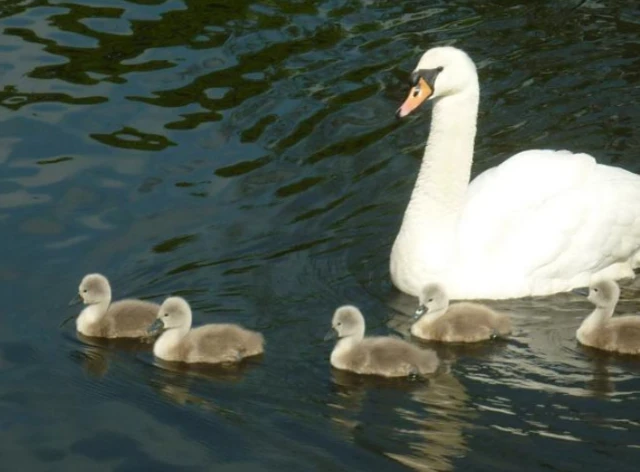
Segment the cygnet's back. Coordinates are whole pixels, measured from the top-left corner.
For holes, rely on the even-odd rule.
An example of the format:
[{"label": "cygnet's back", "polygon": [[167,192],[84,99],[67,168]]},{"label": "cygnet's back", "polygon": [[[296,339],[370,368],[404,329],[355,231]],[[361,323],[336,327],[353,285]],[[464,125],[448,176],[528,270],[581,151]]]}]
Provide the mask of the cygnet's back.
[{"label": "cygnet's back", "polygon": [[188,303],[180,297],[170,297],[163,303],[158,314],[158,323],[163,325],[165,331],[156,342],[154,346],[154,355],[167,361],[193,363],[235,363],[240,361],[244,358],[254,356],[264,352],[264,337],[259,333],[246,329],[234,324],[209,324],[191,329],[192,314]]},{"label": "cygnet's back", "polygon": [[96,334],[91,335],[83,333],[88,336],[111,338],[135,338],[148,336],[147,331],[147,327],[156,318],[160,305],[154,303],[133,299],[125,299],[111,304],[106,313],[98,322],[93,325],[90,331]]},{"label": "cygnet's back", "polygon": [[263,353],[264,339],[260,333],[248,330],[234,324],[209,324],[191,330],[177,347],[174,356],[181,361],[191,363],[233,363],[238,362],[244,358],[253,356]]},{"label": "cygnet's back", "polygon": [[355,306],[344,306],[337,309],[333,318],[332,327],[339,339],[331,355],[331,363],[336,368],[360,374],[377,375],[388,377],[403,377],[413,375],[425,375],[435,372],[439,363],[437,356],[433,351],[422,349],[398,338],[386,337],[364,337],[365,323],[361,313]]},{"label": "cygnet's back", "polygon": [[87,306],[78,317],[76,324],[78,331],[85,336],[109,338],[136,338],[148,336],[147,327],[156,318],[160,305],[155,303],[132,299],[128,299],[111,302],[111,289],[107,278],[99,274],[90,274],[84,277],[79,287],[79,296]]},{"label": "cygnet's back", "polygon": [[416,337],[427,340],[446,342],[460,342],[467,343],[483,341],[496,337],[510,335],[512,328],[510,317],[503,313],[496,312],[487,306],[478,303],[462,302],[450,305],[445,291],[439,284],[427,284],[423,290],[420,299],[420,304],[415,316],[420,318],[412,325],[411,332]]},{"label": "cygnet's back", "polygon": [[604,330],[596,335],[594,346],[605,350],[618,352],[624,354],[640,355],[640,316],[625,315],[616,317],[611,320]]},{"label": "cygnet's back", "polygon": [[602,281],[590,286],[588,298],[597,308],[585,319],[575,334],[580,343],[595,348],[618,353],[636,355],[640,354],[640,316],[631,315],[612,317],[616,305],[619,299],[619,285],[613,281]]},{"label": "cygnet's back", "polygon": [[389,337],[370,337],[364,339],[353,347],[349,354],[342,359],[342,369],[352,371],[360,374],[379,375],[390,377],[401,377],[413,375],[424,375],[434,373],[438,366],[438,360],[436,354],[432,351],[421,349],[401,339]]}]

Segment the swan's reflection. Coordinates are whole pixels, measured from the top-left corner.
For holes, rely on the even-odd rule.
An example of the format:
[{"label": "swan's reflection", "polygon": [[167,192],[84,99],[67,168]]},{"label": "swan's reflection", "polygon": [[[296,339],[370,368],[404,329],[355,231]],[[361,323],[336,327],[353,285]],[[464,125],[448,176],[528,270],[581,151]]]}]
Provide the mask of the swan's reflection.
[{"label": "swan's reflection", "polygon": [[469,426],[474,412],[467,406],[468,395],[460,382],[447,372],[430,378],[411,381],[404,379],[388,379],[370,376],[361,376],[333,369],[334,396],[330,404],[332,422],[340,429],[352,437],[353,441],[368,449],[379,452],[415,470],[445,471],[453,469],[452,461],[457,457],[463,456],[467,450],[463,432]]}]

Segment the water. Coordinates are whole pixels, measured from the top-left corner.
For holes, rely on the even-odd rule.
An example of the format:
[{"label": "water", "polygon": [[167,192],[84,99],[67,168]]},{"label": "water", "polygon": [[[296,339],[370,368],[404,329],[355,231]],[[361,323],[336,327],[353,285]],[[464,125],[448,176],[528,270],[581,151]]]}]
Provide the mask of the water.
[{"label": "water", "polygon": [[[514,2],[282,1],[80,0],[0,0],[0,88],[0,187],[2,322],[0,333],[0,459],[5,470],[284,470],[489,470],[636,471],[640,457],[640,361],[579,348],[573,334],[590,305],[574,294],[493,304],[513,314],[517,332],[510,341],[469,348],[439,347],[447,371],[425,382],[366,380],[329,369],[330,345],[322,342],[334,307],[346,302],[362,306],[372,333],[406,333],[405,311],[414,303],[391,288],[387,268],[389,251],[415,177],[429,121],[428,107],[412,119],[397,123],[393,113],[407,93],[407,78],[421,52],[432,45],[455,44],[467,50],[479,65],[482,95],[474,174],[527,147],[553,147],[592,152],[600,160],[640,173],[640,59],[640,9],[632,1]],[[144,343],[93,345],[77,338],[71,325],[58,329],[82,275],[95,270],[110,276],[116,297],[133,296],[159,300],[170,294],[181,294],[193,302],[197,322],[234,321],[265,332],[267,355],[233,370],[180,371],[159,366]],[[625,289],[619,311],[637,311],[638,284]]]}]

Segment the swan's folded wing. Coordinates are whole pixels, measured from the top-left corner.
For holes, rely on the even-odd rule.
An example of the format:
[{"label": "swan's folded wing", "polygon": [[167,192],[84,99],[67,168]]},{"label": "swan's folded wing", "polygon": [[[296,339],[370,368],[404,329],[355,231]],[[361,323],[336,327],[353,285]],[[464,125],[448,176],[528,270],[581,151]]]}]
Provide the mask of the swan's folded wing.
[{"label": "swan's folded wing", "polygon": [[530,276],[550,278],[557,276],[565,278],[595,272],[616,263],[629,260],[640,247],[640,177],[621,169],[596,164],[593,158],[585,154],[573,154],[567,151],[528,151],[517,155],[477,178],[469,187],[468,202],[463,215],[460,228],[462,257],[473,264],[490,264],[498,270],[510,272],[515,276]]}]

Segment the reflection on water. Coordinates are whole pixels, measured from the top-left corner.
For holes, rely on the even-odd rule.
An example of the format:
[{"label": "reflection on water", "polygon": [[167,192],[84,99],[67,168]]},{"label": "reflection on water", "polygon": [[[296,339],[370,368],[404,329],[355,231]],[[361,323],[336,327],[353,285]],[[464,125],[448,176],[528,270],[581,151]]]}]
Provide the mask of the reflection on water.
[{"label": "reflection on water", "polygon": [[171,362],[164,361],[156,358],[153,363],[161,368],[172,372],[179,376],[193,376],[206,379],[233,382],[238,382],[242,380],[245,373],[249,370],[257,367],[261,365],[263,359],[262,355],[245,359],[241,362],[236,364],[217,364],[213,365],[201,364],[191,364]]},{"label": "reflection on water", "polygon": [[116,356],[120,353],[134,354],[147,352],[152,350],[154,338],[131,339],[125,338],[116,338],[112,339],[104,338],[87,337],[76,331],[75,335],[82,344],[78,345],[77,349],[72,352],[72,358],[81,364],[86,373],[91,376],[98,378],[102,378],[109,370],[109,361],[112,356]]},{"label": "reflection on water", "polygon": [[[0,239],[0,276],[3,304],[0,329],[0,457],[15,470],[252,470],[517,470],[637,470],[640,425],[633,413],[640,392],[638,360],[583,348],[575,342],[575,331],[592,306],[571,294],[490,304],[513,315],[515,331],[511,339],[474,346],[432,346],[445,361],[446,371],[424,382],[387,382],[343,376],[329,368],[330,345],[319,343],[336,306],[351,302],[363,308],[370,333],[406,335],[415,300],[394,291],[388,279],[388,255],[413,183],[430,121],[428,109],[401,124],[393,117],[419,53],[431,45],[456,44],[477,60],[482,89],[474,175],[527,147],[566,148],[593,153],[598,159],[639,173],[640,70],[637,5],[626,1],[514,2],[343,0],[308,1],[104,0],[0,0]],[[58,331],[58,321],[73,313],[65,306],[83,274],[98,271],[110,276],[115,296],[160,299],[174,293],[188,298],[196,313],[196,323],[235,322],[266,334],[265,356],[235,369],[186,369],[155,362],[149,343],[105,343],[75,337],[71,323]],[[618,312],[638,312],[640,284],[626,284]]]},{"label": "reflection on water", "polygon": [[470,426],[475,414],[467,405],[469,398],[462,384],[449,374],[441,374],[427,380],[415,381],[358,376],[334,369],[332,373],[334,386],[331,417],[337,428],[358,444],[391,458],[416,470],[435,470],[444,471],[453,469],[453,460],[457,457],[463,457],[467,449],[464,438],[464,432]]}]

